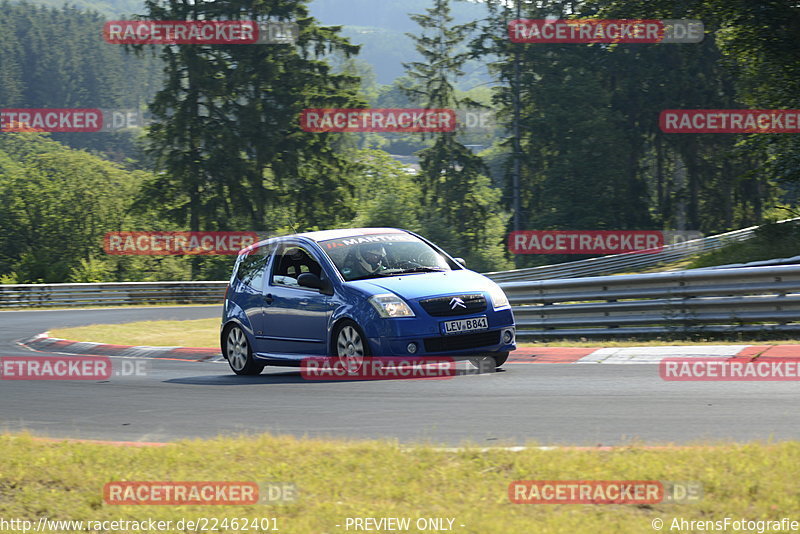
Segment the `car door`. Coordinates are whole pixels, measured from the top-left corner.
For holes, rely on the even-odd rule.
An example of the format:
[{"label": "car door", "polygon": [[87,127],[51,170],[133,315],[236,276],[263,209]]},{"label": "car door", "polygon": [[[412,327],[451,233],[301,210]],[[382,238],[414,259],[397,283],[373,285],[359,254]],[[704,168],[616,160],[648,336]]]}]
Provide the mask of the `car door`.
[{"label": "car door", "polygon": [[330,297],[319,292],[319,290],[298,286],[297,279],[301,273],[311,272],[323,278],[328,276],[310,247],[291,241],[280,245],[273,258],[270,277],[265,288],[263,316],[263,337],[267,352],[276,354],[295,355],[299,358],[305,355],[325,355],[327,351],[328,323],[330,312]]},{"label": "car door", "polygon": [[234,278],[235,288],[235,302],[241,309],[246,321],[252,328],[255,341],[253,348],[256,353],[264,349],[259,344],[259,334],[263,329],[264,286],[268,277],[269,260],[275,248],[274,244],[266,244],[247,251],[239,260]]}]

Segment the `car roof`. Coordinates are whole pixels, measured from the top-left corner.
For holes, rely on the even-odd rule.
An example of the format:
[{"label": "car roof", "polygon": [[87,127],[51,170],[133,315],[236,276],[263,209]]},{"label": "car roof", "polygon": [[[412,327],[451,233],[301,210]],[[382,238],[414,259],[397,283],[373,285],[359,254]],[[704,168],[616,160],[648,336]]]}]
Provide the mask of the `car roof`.
[{"label": "car roof", "polygon": [[270,242],[279,242],[287,239],[299,237],[309,239],[315,242],[320,242],[328,240],[379,234],[401,234],[408,233],[407,231],[395,228],[384,227],[382,228],[379,227],[375,228],[363,228],[337,229],[307,232],[275,237],[256,242],[241,250],[240,254],[245,253]]},{"label": "car roof", "polygon": [[326,241],[327,240],[378,234],[397,234],[408,233],[403,230],[395,228],[357,228],[353,229],[341,229],[317,231],[295,234],[295,236],[308,238],[316,242]]}]

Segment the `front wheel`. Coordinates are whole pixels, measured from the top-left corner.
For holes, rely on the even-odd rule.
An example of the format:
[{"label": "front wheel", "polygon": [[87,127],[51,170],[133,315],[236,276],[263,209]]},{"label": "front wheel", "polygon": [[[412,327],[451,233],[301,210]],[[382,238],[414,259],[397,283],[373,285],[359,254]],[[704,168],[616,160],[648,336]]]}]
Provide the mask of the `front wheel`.
[{"label": "front wheel", "polygon": [[510,352],[504,352],[502,353],[496,353],[488,355],[469,358],[470,363],[481,372],[490,372],[497,368],[501,367],[507,360]]},{"label": "front wheel", "polygon": [[334,354],[340,364],[344,366],[348,373],[353,374],[360,370],[364,362],[365,357],[369,356],[369,348],[368,343],[361,330],[355,322],[347,320],[340,323],[337,327],[333,337],[335,344]]},{"label": "front wheel", "polygon": [[225,354],[232,370],[238,375],[259,375],[265,366],[256,362],[253,357],[251,348],[245,335],[241,328],[237,326],[232,326],[228,331],[225,340]]}]

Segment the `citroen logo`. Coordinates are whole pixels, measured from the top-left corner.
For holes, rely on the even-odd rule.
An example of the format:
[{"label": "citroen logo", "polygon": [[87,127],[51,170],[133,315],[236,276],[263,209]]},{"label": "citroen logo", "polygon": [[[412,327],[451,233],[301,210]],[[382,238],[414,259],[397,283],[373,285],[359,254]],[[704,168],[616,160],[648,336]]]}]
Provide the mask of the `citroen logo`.
[{"label": "citroen logo", "polygon": [[466,309],[467,307],[462,299],[458,297],[453,297],[450,302],[451,309],[454,310],[458,307],[464,308]]}]

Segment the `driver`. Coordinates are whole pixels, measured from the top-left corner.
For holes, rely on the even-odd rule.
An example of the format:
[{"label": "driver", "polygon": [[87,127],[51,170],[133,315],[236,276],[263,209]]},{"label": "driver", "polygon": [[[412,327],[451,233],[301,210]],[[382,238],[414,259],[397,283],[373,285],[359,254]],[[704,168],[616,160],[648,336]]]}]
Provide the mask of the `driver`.
[{"label": "driver", "polygon": [[354,267],[364,275],[375,274],[380,271],[387,269],[387,259],[385,249],[381,243],[364,243],[359,245],[355,253],[355,263]]}]

